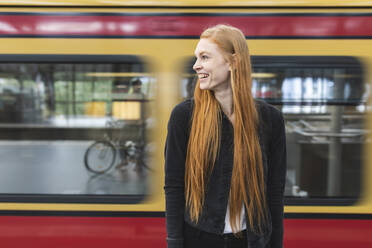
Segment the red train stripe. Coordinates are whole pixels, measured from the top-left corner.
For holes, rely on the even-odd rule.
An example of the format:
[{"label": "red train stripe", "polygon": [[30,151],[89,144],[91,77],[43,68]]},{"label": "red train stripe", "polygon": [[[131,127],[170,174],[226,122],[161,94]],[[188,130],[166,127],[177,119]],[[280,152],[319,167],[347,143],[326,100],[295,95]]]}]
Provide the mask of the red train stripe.
[{"label": "red train stripe", "polygon": [[23,216],[0,216],[0,233],[1,247],[6,247],[21,248],[25,247],[50,248],[80,248],[87,247],[91,248],[110,247],[114,248],[131,247],[142,248],[155,247],[166,247],[165,218],[148,218],[108,217],[75,217]]},{"label": "red train stripe", "polygon": [[[90,247],[88,248],[109,247],[131,247],[142,248],[153,247],[155,248],[166,247],[165,218],[147,217],[88,217],[48,216],[0,216],[0,233],[1,247],[11,247],[15,248],[28,247],[47,248],[51,247],[56,248],[60,248],[64,247],[75,248]],[[284,243],[286,248],[311,248],[316,247],[323,248],[335,247],[339,248],[360,247],[372,247],[372,219],[361,220],[349,219],[285,219],[284,227]]]},{"label": "red train stripe", "polygon": [[366,15],[314,16],[296,16],[290,15],[286,16],[270,15],[259,16],[255,15],[240,16],[222,15],[180,15],[169,16],[167,15],[127,15],[120,16],[94,15],[11,15],[2,13],[0,16],[0,37],[23,36],[78,36],[93,37],[97,36],[114,37],[186,37],[193,38],[198,37],[204,28],[220,23],[230,24],[243,30],[247,37],[323,37],[372,37],[372,16]]},{"label": "red train stripe", "polygon": [[285,219],[284,228],[285,232],[284,237],[286,248],[295,248],[299,247],[304,248],[312,248],[316,247],[321,248],[335,247],[339,248],[362,247],[372,247],[372,220],[368,219],[369,220],[323,219]]}]

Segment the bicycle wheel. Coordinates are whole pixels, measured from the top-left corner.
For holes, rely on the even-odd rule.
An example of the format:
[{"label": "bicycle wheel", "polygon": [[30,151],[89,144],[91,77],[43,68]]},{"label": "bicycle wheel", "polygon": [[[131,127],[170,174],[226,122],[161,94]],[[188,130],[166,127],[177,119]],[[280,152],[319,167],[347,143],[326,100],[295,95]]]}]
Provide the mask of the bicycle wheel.
[{"label": "bicycle wheel", "polygon": [[97,141],[91,145],[87,150],[84,157],[85,167],[90,171],[96,173],[103,173],[110,169],[114,164],[116,156],[116,150],[114,146],[109,142],[105,141]]}]

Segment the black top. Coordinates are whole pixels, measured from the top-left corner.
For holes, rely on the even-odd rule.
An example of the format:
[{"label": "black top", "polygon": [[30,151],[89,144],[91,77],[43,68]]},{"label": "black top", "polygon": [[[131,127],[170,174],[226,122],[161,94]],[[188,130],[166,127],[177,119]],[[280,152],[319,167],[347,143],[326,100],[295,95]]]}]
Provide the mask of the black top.
[{"label": "black top", "polygon": [[[201,230],[212,233],[223,234],[233,166],[233,126],[227,117],[222,113],[221,146],[206,189],[205,201],[201,215],[197,224],[191,221],[188,211],[185,211],[185,197],[184,193],[185,187],[185,163],[193,106],[193,100],[187,100],[174,107],[168,125],[168,131],[165,149],[165,180],[166,208],[167,240],[168,248],[183,248],[183,229],[184,221]],[[286,149],[284,121],[281,112],[271,105],[257,99],[256,104],[259,115],[259,138],[263,160],[266,194],[269,211],[269,224],[264,234],[259,236],[250,231],[247,223],[248,246],[260,248],[266,247],[275,248],[283,247],[283,198],[286,170]]]}]

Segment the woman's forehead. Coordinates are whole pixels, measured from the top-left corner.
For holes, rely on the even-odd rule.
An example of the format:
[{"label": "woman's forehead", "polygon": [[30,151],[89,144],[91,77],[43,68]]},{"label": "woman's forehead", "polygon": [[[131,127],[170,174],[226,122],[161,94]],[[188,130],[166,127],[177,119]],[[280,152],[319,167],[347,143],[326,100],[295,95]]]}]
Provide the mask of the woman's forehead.
[{"label": "woman's forehead", "polygon": [[210,40],[210,39],[203,38],[201,39],[200,39],[195,49],[195,55],[199,55],[203,53],[214,53],[219,52],[217,44]]}]

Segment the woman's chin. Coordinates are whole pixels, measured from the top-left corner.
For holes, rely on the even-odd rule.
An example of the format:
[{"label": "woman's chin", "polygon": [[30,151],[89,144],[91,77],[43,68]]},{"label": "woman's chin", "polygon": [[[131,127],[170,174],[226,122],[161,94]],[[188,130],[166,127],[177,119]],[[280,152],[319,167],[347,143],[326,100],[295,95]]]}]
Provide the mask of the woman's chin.
[{"label": "woman's chin", "polygon": [[209,82],[200,82],[200,84],[199,85],[201,90],[209,90]]}]

